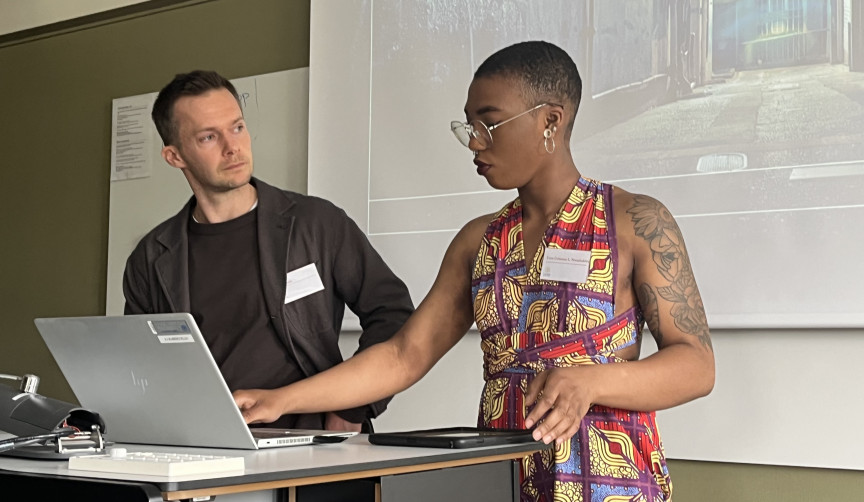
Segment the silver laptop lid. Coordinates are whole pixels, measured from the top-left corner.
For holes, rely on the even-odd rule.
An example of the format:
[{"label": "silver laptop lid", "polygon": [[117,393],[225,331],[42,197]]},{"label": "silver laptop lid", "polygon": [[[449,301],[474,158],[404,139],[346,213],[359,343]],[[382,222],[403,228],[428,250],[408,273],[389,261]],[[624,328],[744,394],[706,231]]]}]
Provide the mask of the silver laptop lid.
[{"label": "silver laptop lid", "polygon": [[186,313],[166,314],[35,319],[35,324],[81,405],[102,415],[106,424],[106,438],[116,442],[172,445],[181,446],[256,449],[256,444],[192,316]]}]

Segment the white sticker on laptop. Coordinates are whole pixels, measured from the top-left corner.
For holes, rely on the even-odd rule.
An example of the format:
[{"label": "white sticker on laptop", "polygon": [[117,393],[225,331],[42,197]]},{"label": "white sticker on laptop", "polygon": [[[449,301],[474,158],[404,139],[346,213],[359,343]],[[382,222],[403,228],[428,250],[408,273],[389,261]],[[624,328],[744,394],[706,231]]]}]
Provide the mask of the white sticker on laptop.
[{"label": "white sticker on laptop", "polygon": [[284,303],[287,304],[317,292],[323,290],[324,286],[319,275],[315,264],[312,263],[287,273],[286,282],[286,290]]},{"label": "white sticker on laptop", "polygon": [[158,335],[157,337],[161,343],[165,344],[182,343],[194,343],[194,339],[192,335]]},{"label": "white sticker on laptop", "polygon": [[159,341],[164,344],[177,343],[194,343],[194,339],[186,322],[181,320],[176,321],[146,321],[152,333],[156,335]]}]

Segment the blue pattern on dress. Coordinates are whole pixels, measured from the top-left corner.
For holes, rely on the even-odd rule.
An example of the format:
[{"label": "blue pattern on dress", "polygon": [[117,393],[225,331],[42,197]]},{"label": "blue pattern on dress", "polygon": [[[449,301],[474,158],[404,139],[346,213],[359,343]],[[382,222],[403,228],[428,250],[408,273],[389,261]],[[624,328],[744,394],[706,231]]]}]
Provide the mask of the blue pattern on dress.
[{"label": "blue pattern on dress", "polygon": [[582,474],[581,465],[581,446],[579,446],[579,439],[577,434],[571,442],[571,456],[564,462],[556,462],[554,465],[554,469],[559,473],[580,475]]},{"label": "blue pattern on dress", "polygon": [[604,502],[608,496],[636,496],[641,494],[637,487],[626,487],[607,485],[593,484],[592,482],[591,487],[592,495],[591,502]]},{"label": "blue pattern on dress", "polygon": [[550,300],[556,297],[556,292],[552,291],[532,291],[523,293],[523,300],[519,315],[517,332],[522,332],[526,331],[527,319],[527,315],[533,302],[541,300]]},{"label": "blue pattern on dress", "polygon": [[579,304],[596,309],[601,310],[605,313],[607,319],[612,319],[614,316],[614,304],[611,302],[586,296],[576,296]]}]

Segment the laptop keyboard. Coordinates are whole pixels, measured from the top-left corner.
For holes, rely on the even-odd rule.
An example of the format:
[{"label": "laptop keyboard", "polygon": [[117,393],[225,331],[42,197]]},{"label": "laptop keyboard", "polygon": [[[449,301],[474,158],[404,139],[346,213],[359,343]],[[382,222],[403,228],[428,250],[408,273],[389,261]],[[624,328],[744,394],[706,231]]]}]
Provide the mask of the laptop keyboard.
[{"label": "laptop keyboard", "polygon": [[108,455],[98,455],[76,456],[69,458],[68,469],[115,473],[166,476],[218,473],[228,471],[243,471],[245,466],[243,456],[197,455],[193,454],[154,452],[128,452],[123,448],[111,448]]}]

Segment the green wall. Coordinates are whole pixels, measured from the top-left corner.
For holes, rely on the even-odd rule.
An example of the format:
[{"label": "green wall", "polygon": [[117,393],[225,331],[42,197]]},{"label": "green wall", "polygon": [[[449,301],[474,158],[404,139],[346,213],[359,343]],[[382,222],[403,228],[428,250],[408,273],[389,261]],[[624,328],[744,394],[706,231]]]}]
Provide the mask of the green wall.
[{"label": "green wall", "polygon": [[[785,467],[705,462],[671,461],[669,467],[673,485],[673,502],[823,502],[864,500],[861,489],[864,484],[864,473],[857,471]],[[798,440],[802,448],[806,448],[807,441],[802,438]]]},{"label": "green wall", "polygon": [[229,79],[309,66],[309,0],[215,0],[183,3],[178,6],[62,34],[0,47],[0,96],[4,96],[0,133],[0,167],[3,195],[0,199],[0,231],[2,235],[2,258],[0,268],[0,373],[15,374],[34,373],[42,377],[41,393],[71,402],[75,399],[33,325],[34,317],[104,315],[105,307],[112,98],[157,91],[177,73],[200,68],[217,70]]},{"label": "green wall", "polygon": [[[74,397],[32,324],[35,317],[101,315],[105,312],[111,111],[111,99],[156,91],[176,73],[198,68],[216,69],[229,79],[309,66],[309,0],[213,0],[192,2],[44,38],[0,46],[0,92],[5,107],[0,126],[0,167],[3,195],[0,199],[0,234],[2,238],[0,280],[0,373],[34,373],[42,377],[41,394],[74,402]],[[683,461],[669,461],[677,502],[766,502],[856,500],[864,478],[861,472]]]}]

